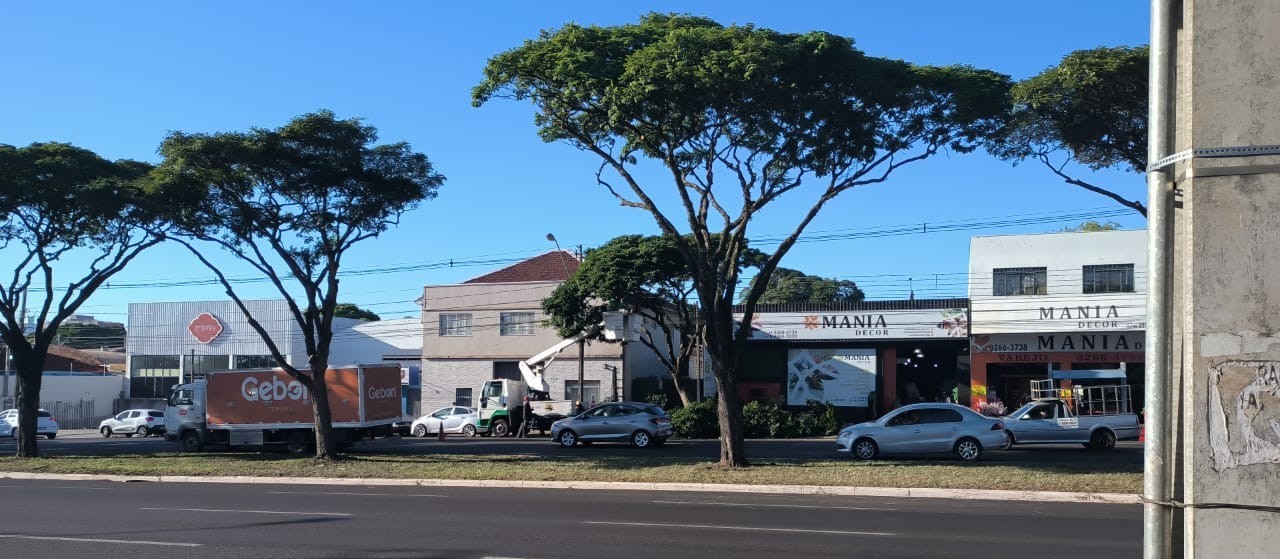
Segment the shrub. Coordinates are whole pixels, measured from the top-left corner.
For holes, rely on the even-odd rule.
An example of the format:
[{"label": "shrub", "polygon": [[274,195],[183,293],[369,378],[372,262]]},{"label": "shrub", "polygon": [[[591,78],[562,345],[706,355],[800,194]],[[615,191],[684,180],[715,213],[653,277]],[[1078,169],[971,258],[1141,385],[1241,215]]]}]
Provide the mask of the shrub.
[{"label": "shrub", "polygon": [[978,412],[985,416],[992,417],[1003,417],[1009,412],[1003,402],[999,401],[993,401],[985,403],[979,405]]},{"label": "shrub", "polygon": [[665,393],[651,393],[643,400],[647,403],[655,405],[665,410],[668,409],[668,399]]},{"label": "shrub", "polygon": [[753,401],[743,406],[742,413],[745,437],[750,438],[777,438],[792,437],[798,434],[797,422],[791,413],[771,403],[762,403]]},{"label": "shrub", "polygon": [[808,409],[796,416],[796,429],[799,436],[828,436],[836,434],[841,427],[841,423],[836,413],[835,407],[828,404],[810,400],[808,404]]},{"label": "shrub", "polygon": [[673,410],[670,414],[674,434],[679,437],[688,438],[719,438],[719,427],[717,413],[717,403],[715,399],[708,399],[692,403],[688,406]]}]

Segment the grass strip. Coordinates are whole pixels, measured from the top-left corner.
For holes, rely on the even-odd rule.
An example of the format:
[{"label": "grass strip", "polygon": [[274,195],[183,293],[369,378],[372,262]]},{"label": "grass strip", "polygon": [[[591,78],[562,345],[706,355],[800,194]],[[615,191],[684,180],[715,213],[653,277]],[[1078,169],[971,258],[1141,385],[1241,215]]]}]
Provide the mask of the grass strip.
[{"label": "grass strip", "polygon": [[310,458],[268,453],[226,452],[207,454],[84,456],[55,456],[32,459],[0,457],[0,471],[78,474],[225,476],[241,475],[291,477],[499,480],[721,483],[764,485],[804,485],[1017,490],[1119,493],[1141,493],[1142,472],[1131,467],[1100,464],[1012,464],[881,460],[865,462],[846,460],[814,461],[756,460],[750,468],[724,469],[703,459],[661,457],[535,458],[505,455],[353,455],[333,463],[317,463]]}]

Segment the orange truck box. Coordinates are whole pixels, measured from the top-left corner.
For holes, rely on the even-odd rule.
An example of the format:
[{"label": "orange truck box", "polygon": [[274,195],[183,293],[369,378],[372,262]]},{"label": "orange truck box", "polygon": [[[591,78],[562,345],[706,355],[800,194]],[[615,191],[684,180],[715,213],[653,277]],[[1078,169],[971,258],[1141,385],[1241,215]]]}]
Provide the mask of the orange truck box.
[{"label": "orange truck box", "polygon": [[[313,424],[312,395],[302,384],[280,369],[270,370],[258,370],[209,372],[206,376],[206,416],[209,427],[249,425],[268,427],[304,426]],[[325,376],[334,427],[367,426],[389,423],[401,418],[400,367],[391,365],[341,367],[329,369]]]}]

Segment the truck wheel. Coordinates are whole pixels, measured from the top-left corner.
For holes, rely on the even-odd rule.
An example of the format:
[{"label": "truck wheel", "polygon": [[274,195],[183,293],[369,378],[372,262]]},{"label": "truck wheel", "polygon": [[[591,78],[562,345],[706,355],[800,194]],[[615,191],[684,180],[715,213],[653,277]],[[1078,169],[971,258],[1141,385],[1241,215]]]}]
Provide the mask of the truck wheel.
[{"label": "truck wheel", "polygon": [[507,437],[510,433],[510,429],[509,424],[504,418],[493,422],[491,431],[495,437]]},{"label": "truck wheel", "polygon": [[462,431],[462,435],[466,437],[476,437],[476,426],[468,424],[463,427]]},{"label": "truck wheel", "polygon": [[182,451],[190,453],[199,453],[203,448],[203,444],[198,434],[194,431],[187,431],[182,434],[181,439]]},{"label": "truck wheel", "polygon": [[425,425],[421,424],[417,424],[419,425],[414,426],[412,433],[414,437],[425,437],[427,433]]},{"label": "truck wheel", "polygon": [[305,432],[298,431],[290,434],[287,439],[287,449],[290,454],[306,454],[310,448],[309,438]]},{"label": "truck wheel", "polygon": [[1099,429],[1092,434],[1090,438],[1089,448],[1096,450],[1106,450],[1114,448],[1116,441],[1115,435],[1108,430],[1104,429]]}]

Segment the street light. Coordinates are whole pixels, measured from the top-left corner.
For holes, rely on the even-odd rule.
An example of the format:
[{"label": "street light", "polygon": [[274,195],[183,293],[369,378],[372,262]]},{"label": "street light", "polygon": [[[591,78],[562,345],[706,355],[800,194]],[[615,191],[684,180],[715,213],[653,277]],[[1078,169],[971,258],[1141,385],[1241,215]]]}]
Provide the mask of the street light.
[{"label": "street light", "polygon": [[[585,356],[585,338],[578,341],[579,350],[578,363],[578,404],[583,405],[584,396]],[[571,275],[566,263],[563,258],[564,254],[554,234],[548,232],[546,239],[554,243],[557,248],[557,256],[561,263],[565,273],[565,280]]]}]

